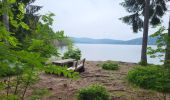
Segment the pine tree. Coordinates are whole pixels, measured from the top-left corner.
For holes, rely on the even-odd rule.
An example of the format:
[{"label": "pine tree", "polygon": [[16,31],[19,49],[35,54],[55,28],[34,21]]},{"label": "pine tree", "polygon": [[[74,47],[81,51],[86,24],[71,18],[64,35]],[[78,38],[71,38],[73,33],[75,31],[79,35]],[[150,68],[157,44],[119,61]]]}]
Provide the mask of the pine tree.
[{"label": "pine tree", "polygon": [[165,66],[170,68],[170,18],[169,20],[169,25],[168,29],[168,33],[167,37],[168,35],[167,40],[165,53],[165,60],[164,64]]},{"label": "pine tree", "polygon": [[121,4],[127,11],[128,12],[132,14],[121,18],[120,18],[124,23],[128,23],[127,24],[132,26],[133,32],[135,32],[142,31],[143,28],[143,41],[142,43],[141,60],[141,64],[146,65],[147,63],[147,48],[148,34],[149,24],[152,24],[150,25],[155,26],[161,24],[161,19],[163,15],[164,15],[167,10],[166,3],[169,0],[124,0]]}]

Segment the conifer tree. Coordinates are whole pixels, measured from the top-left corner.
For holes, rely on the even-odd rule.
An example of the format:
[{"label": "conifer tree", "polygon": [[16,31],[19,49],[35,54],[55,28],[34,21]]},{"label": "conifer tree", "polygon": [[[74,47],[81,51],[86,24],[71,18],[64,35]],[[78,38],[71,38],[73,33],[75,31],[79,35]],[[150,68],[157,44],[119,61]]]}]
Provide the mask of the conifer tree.
[{"label": "conifer tree", "polygon": [[132,26],[133,32],[135,32],[142,31],[143,28],[143,36],[142,44],[141,59],[141,63],[142,65],[146,65],[147,63],[147,46],[148,36],[149,24],[153,26],[155,26],[161,24],[161,19],[163,15],[164,15],[167,10],[166,2],[169,0],[123,0],[125,1],[120,4],[130,13],[130,15],[120,18],[124,23],[128,23],[127,24]]}]

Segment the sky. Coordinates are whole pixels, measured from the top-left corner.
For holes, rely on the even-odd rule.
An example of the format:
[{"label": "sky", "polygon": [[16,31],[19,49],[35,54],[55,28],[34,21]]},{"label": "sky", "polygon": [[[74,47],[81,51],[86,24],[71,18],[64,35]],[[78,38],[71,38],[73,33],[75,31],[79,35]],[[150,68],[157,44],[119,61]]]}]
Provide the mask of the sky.
[{"label": "sky", "polygon": [[[128,40],[133,39],[138,37],[142,37],[142,32],[137,33],[133,33],[131,26],[128,25],[124,23],[120,20],[118,19],[128,14],[126,11],[120,4],[123,0],[36,0],[35,4],[39,5],[44,7],[37,13],[42,14],[46,14],[49,12],[51,12],[55,14],[54,21],[52,28],[56,31],[64,30],[64,31],[67,36],[74,37],[84,37],[100,39],[103,38],[111,39],[124,40]],[[163,25],[168,26],[168,20],[169,16],[165,15],[163,18],[164,21]],[[151,29],[150,27],[150,31],[149,34],[153,33],[157,30],[155,29]]]}]

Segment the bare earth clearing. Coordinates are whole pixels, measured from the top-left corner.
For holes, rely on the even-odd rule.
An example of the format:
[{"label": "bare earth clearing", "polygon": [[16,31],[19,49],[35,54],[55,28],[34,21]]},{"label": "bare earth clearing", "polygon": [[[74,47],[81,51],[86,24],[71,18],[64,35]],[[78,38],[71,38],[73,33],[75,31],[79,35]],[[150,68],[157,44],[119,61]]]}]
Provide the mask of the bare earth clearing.
[{"label": "bare earth clearing", "polygon": [[[75,100],[76,94],[79,89],[86,86],[97,83],[101,84],[105,86],[112,96],[112,100],[162,100],[162,95],[163,94],[152,91],[141,89],[132,86],[127,82],[126,77],[128,70],[132,69],[136,64],[119,62],[120,69],[116,71],[110,71],[104,70],[98,65],[104,62],[99,62],[87,61],[85,65],[85,72],[81,73],[81,78],[77,80],[72,80],[67,78],[59,77],[58,77],[54,75],[41,74],[40,77],[40,81],[32,87],[30,88],[33,89],[43,89],[45,88],[49,90],[50,94],[46,96],[45,95],[44,100]],[[30,97],[31,93],[32,90],[29,90],[26,98]],[[170,95],[168,95],[168,99],[166,100],[170,100]]]}]

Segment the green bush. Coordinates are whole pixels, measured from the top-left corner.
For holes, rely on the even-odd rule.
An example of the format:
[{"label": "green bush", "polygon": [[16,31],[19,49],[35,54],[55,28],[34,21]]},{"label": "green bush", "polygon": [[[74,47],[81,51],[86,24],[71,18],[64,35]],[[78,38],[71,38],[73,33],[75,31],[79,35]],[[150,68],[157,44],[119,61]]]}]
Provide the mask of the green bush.
[{"label": "green bush", "polygon": [[21,68],[17,69],[16,67],[12,67],[14,68],[7,66],[0,66],[0,77],[4,77],[16,75],[18,70],[19,71],[21,71],[17,73],[22,73],[23,69]]},{"label": "green bush", "polygon": [[81,58],[81,51],[78,49],[68,49],[68,51],[64,53],[64,57],[62,58],[66,59],[70,58],[78,60],[82,59]]},{"label": "green bush", "polygon": [[50,66],[45,67],[45,73],[49,74],[53,74],[58,76],[62,76],[70,78],[78,78],[79,77],[79,73],[77,72],[75,72],[71,70],[67,70],[67,67],[64,67],[52,65]]},{"label": "green bush", "polygon": [[117,70],[119,68],[118,64],[115,63],[110,61],[105,62],[103,65],[102,63],[102,68],[106,70]]},{"label": "green bush", "polygon": [[18,97],[20,96],[14,95],[9,94],[7,98],[7,95],[0,95],[0,100],[22,100]]},{"label": "green bush", "polygon": [[138,66],[136,67],[132,70],[128,72],[128,77],[127,77],[129,82],[135,84],[137,86],[141,87],[145,89],[149,89],[158,91],[163,92],[170,92],[170,75],[167,70],[163,69],[159,66],[152,66],[154,65],[150,66],[152,65],[144,67]]},{"label": "green bush", "polygon": [[140,61],[138,64],[142,66],[147,66],[148,65],[147,62],[143,61]]},{"label": "green bush", "polygon": [[84,88],[80,90],[79,91],[77,96],[77,100],[109,100],[110,99],[110,95],[109,94],[103,86],[96,84],[97,85],[92,85],[88,87]]}]

